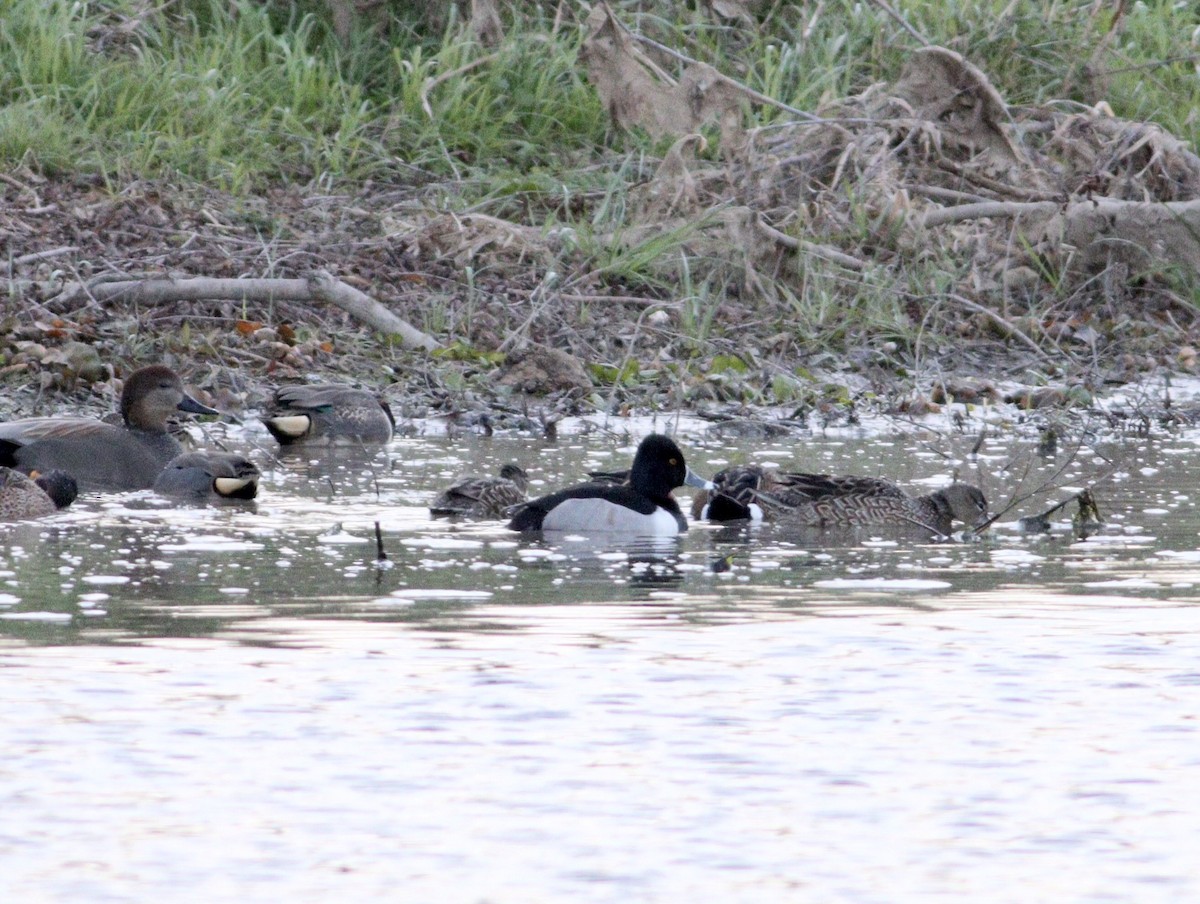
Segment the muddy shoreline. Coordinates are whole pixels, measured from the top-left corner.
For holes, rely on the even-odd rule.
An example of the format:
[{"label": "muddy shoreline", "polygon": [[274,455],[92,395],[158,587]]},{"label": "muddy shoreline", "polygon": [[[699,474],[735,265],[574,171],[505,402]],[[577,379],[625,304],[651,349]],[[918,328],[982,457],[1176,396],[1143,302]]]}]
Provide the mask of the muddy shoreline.
[{"label": "muddy shoreline", "polygon": [[[372,189],[355,196],[310,196],[294,188],[250,199],[136,181],[115,192],[87,178],[52,180],[25,172],[26,191],[5,185],[10,206],[3,216],[10,287],[0,320],[0,415],[7,418],[67,410],[112,411],[122,378],[141,365],[161,361],[177,369],[212,405],[233,412],[262,409],[276,384],[336,380],[376,388],[389,398],[401,419],[432,416],[480,430],[554,422],[564,417],[685,412],[716,421],[743,418],[836,427],[866,416],[920,417],[952,404],[1011,405],[1014,419],[1031,411],[1084,411],[1114,388],[1169,368],[1187,371],[1195,362],[1176,330],[1170,343],[1153,339],[1159,319],[1152,311],[1129,328],[1119,349],[1064,337],[1063,360],[1053,365],[1008,337],[963,330],[964,336],[925,335],[910,346],[864,333],[859,340],[822,347],[816,337],[780,335],[772,324],[748,322],[729,298],[729,317],[701,344],[679,328],[669,299],[632,288],[621,298],[530,315],[547,273],[536,264],[467,274],[450,259],[414,252],[402,233],[389,231],[389,217],[421,192]],[[146,305],[135,300],[62,302],[64,286],[104,277],[299,277],[326,270],[438,340],[440,350],[405,350],[336,307],[292,302],[184,301]],[[1168,397],[1139,406],[1140,416],[1163,417],[1171,402]]]}]

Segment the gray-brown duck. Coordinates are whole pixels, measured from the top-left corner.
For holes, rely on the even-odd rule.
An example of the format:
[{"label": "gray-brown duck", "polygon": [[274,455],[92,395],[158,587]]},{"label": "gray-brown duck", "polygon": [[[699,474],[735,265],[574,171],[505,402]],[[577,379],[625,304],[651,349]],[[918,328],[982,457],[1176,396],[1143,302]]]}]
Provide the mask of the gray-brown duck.
[{"label": "gray-brown duck", "polygon": [[155,481],[153,489],[160,494],[197,502],[232,500],[250,500],[256,498],[260,471],[251,461],[238,454],[220,451],[197,452],[184,453],[170,461]]},{"label": "gray-brown duck", "polygon": [[260,419],[280,445],[304,443],[355,444],[389,442],[394,434],[395,420],[387,403],[374,393],[343,384],[299,384],[280,387],[275,393],[270,411]]},{"label": "gray-brown duck", "polygon": [[77,497],[78,489],[75,479],[64,471],[54,470],[44,473],[35,473],[31,476],[7,467],[0,467],[0,521],[11,521],[42,517],[66,507]]},{"label": "gray-brown duck", "polygon": [[41,472],[58,469],[71,473],[84,489],[129,490],[150,488],[165,465],[183,451],[178,441],[168,432],[168,418],[177,411],[213,415],[220,413],[188,396],[178,375],[165,365],[153,365],[134,372],[125,382],[120,401],[121,424],[112,424],[88,417],[36,417],[0,423],[0,465]]}]

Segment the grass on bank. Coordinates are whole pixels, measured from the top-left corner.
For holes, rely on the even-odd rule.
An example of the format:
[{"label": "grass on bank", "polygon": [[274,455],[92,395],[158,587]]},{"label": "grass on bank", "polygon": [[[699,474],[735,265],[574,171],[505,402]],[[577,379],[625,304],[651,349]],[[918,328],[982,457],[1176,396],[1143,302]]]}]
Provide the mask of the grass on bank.
[{"label": "grass on bank", "polygon": [[[332,33],[326,4],[189,0],[153,7],[141,1],[10,0],[0,21],[0,167],[23,165],[52,174],[100,174],[114,188],[136,178],[217,186],[237,196],[284,184],[353,193],[363,185],[420,187],[430,208],[483,212],[540,228],[568,229],[575,237],[555,266],[565,277],[596,273],[618,290],[657,293],[677,300],[682,333],[697,344],[737,339],[750,324],[757,333],[790,332],[801,345],[844,348],[882,335],[903,345],[927,344],[930,318],[904,299],[948,281],[960,263],[934,253],[896,272],[876,271],[854,285],[814,260],[779,275],[766,294],[744,285],[737,256],[689,256],[689,227],[620,246],[610,239],[629,228],[629,190],[650,176],[664,148],[643,135],[614,132],[578,60],[585,12],[574,7],[556,24],[553,4],[519,3],[505,10],[506,36],[497,48],[473,43],[454,4],[387,3],[389,20],[364,19],[345,46]],[[911,0],[893,5],[928,40],[954,48],[983,69],[1009,103],[1111,104],[1118,117],[1154,120],[1194,145],[1200,129],[1195,23],[1188,4],[1152,0],[1130,5],[1112,35],[1114,10],[1087,0],[965,0],[956,4]],[[625,24],[792,106],[808,109],[895,77],[916,40],[875,4],[841,0],[823,4],[763,4],[772,14],[760,25],[718,18],[669,0],[613,3]],[[764,124],[784,115],[764,107],[757,112]]]},{"label": "grass on bank", "polygon": [[[386,175],[411,182],[411,167],[476,184],[484,195],[489,183],[538,166],[555,168],[561,177],[593,167],[607,149],[650,148],[635,136],[610,134],[607,119],[578,62],[583,16],[555,25],[541,3],[516,4],[502,45],[485,49],[470,41],[452,3],[437,21],[419,12],[423,4],[394,4],[390,26],[367,19],[346,48],[331,34],[325,4],[182,0],[151,13],[143,0],[10,0],[0,25],[0,162],[9,167],[25,159],[47,169],[99,171],[115,179],[164,177],[219,182],[225,188],[250,191],[270,183],[328,179],[351,183]],[[1109,100],[1118,116],[1154,120],[1188,141],[1197,139],[1197,26],[1188,4],[1152,0],[1130,6],[1108,55],[1092,59],[1095,46],[1106,40],[1114,13],[1087,0],[1048,3],[971,0],[955,4],[911,0],[896,6],[929,40],[956,48],[985,70],[1010,103]],[[817,16],[807,4],[772,4],[773,14],[761,27],[708,17],[668,1],[615,4],[628,25],[788,104],[806,109],[894,76],[916,42],[874,5],[842,0],[823,6]]]}]

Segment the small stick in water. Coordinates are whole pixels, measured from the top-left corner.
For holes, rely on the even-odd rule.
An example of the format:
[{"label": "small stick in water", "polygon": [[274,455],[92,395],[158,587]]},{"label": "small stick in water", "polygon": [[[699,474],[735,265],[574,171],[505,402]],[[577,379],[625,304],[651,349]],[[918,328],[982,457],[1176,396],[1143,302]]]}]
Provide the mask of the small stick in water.
[{"label": "small stick in water", "polygon": [[388,556],[384,549],[381,527],[379,521],[374,522],[377,553],[376,561],[381,562],[387,560]]}]

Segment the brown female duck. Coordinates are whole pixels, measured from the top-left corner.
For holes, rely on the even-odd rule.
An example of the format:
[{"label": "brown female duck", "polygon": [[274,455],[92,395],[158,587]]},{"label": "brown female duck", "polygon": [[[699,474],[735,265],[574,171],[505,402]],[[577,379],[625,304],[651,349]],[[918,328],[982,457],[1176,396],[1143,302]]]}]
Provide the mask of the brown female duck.
[{"label": "brown female duck", "polygon": [[944,535],[950,535],[956,520],[973,528],[981,526],[988,520],[988,503],[981,490],[966,483],[955,483],[926,495],[914,496],[890,481],[879,478],[776,471],[758,466],[740,466],[726,469],[714,477],[715,490],[696,499],[696,517],[716,521],[758,519],[812,527],[844,527],[877,526],[916,527]]},{"label": "brown female duck", "polygon": [[68,506],[77,496],[78,488],[74,479],[64,471],[57,470],[29,475],[7,467],[0,467],[0,521],[11,521],[42,517],[53,513]]},{"label": "brown female duck", "polygon": [[456,515],[489,518],[501,518],[510,507],[526,501],[528,488],[528,476],[520,466],[509,463],[501,468],[497,477],[467,477],[460,480],[441,493],[429,507],[433,515]]}]

